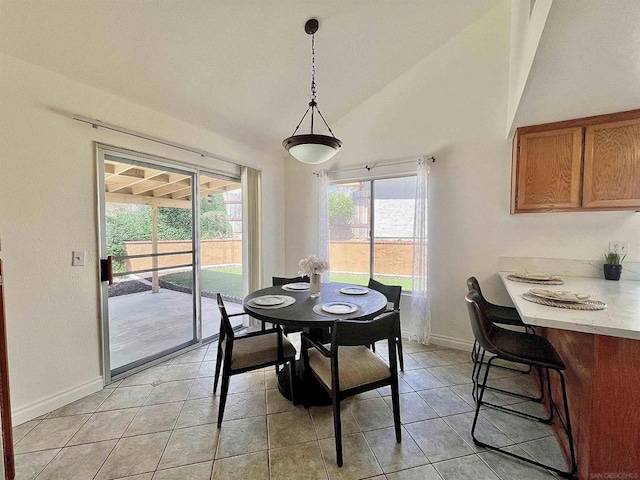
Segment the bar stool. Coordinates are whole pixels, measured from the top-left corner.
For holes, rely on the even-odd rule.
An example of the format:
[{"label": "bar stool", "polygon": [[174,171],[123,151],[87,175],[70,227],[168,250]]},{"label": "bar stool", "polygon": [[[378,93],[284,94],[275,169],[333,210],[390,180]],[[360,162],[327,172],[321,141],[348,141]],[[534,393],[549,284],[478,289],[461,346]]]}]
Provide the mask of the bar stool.
[{"label": "bar stool", "polygon": [[[565,478],[574,478],[577,468],[564,376],[562,372],[566,366],[552,345],[543,337],[501,328],[492,321],[487,311],[481,296],[477,291],[471,291],[465,296],[474,337],[483,351],[480,360],[481,365],[486,351],[492,354],[486,365],[482,383],[479,383],[480,368],[475,368],[473,373],[474,389],[479,388],[479,394],[476,399],[476,409],[471,432],[474,444],[491,449],[521,460],[550,470]],[[475,436],[478,417],[482,405],[541,422],[551,424],[556,413],[568,439],[571,461],[571,471],[564,471],[480,441]],[[549,398],[550,415],[546,418],[528,414],[506,407],[484,402],[483,398],[490,369],[497,358],[537,368],[546,372],[546,381]],[[555,370],[560,379],[564,408],[564,419],[553,402],[549,370]],[[504,391],[508,394],[515,395],[514,393]],[[544,386],[541,374],[541,385]]]},{"label": "bar stool", "polygon": [[[488,302],[483,295],[478,280],[473,276],[467,279],[467,283],[468,291],[477,291],[484,302],[487,314],[491,320],[495,323],[519,327],[523,327],[535,335],[533,328],[523,323],[521,318],[516,309],[517,308],[498,305]],[[479,354],[477,340],[474,344],[472,351],[472,359],[475,363]]]}]

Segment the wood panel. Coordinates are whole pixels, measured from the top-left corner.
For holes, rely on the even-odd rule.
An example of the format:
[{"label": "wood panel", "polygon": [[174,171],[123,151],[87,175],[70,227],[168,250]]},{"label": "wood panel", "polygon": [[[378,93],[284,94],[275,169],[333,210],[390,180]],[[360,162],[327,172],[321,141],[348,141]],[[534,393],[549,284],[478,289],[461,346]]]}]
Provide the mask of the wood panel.
[{"label": "wood panel", "polygon": [[640,119],[631,120],[595,125],[586,128],[585,137],[584,170],[584,191],[582,204],[584,208],[618,207],[623,208],[633,207],[640,208]]},{"label": "wood panel", "polygon": [[[577,479],[582,480],[607,477],[596,475],[617,474],[640,475],[640,366],[640,340],[628,339],[548,328],[543,330],[543,335],[552,343],[567,365],[565,375],[578,467]],[[564,433],[558,425],[554,425],[554,431],[568,459],[568,445]],[[551,374],[554,403],[561,402],[560,386],[557,377]]]},{"label": "wood panel", "polygon": [[582,129],[578,127],[567,129],[523,134],[518,136],[519,142],[518,148],[519,160],[517,165],[516,202],[515,211],[545,211],[557,209],[578,209],[580,205],[580,198],[582,146]]}]

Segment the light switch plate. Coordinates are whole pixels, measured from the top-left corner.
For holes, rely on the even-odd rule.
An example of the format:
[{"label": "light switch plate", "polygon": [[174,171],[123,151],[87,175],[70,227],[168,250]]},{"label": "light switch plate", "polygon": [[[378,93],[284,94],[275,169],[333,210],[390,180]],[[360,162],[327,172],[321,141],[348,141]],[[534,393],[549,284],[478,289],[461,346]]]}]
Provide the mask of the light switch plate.
[{"label": "light switch plate", "polygon": [[73,251],[72,266],[83,266],[85,265],[86,257],[86,251]]}]

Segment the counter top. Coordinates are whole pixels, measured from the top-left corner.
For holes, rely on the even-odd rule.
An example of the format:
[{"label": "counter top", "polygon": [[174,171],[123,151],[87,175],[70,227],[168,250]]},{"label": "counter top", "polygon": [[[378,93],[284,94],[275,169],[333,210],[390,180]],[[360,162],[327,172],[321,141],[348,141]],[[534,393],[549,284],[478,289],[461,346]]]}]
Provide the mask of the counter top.
[{"label": "counter top", "polygon": [[627,280],[611,281],[597,278],[566,276],[562,276],[565,285],[552,285],[546,288],[553,290],[564,290],[590,294],[593,300],[598,300],[607,304],[607,309],[596,311],[586,311],[566,309],[546,306],[527,301],[521,295],[533,287],[545,288],[545,286],[516,282],[506,278],[511,272],[500,272],[500,276],[514,304],[525,323],[537,326],[634,339],[640,339],[640,281]]}]

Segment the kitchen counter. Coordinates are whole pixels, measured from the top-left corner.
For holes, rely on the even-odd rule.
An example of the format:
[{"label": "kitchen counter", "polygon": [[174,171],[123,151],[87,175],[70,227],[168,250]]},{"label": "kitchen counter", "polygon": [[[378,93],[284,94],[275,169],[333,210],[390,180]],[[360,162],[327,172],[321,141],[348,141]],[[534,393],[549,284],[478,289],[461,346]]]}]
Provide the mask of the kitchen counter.
[{"label": "kitchen counter", "polygon": [[[500,276],[509,294],[524,322],[532,325],[633,339],[640,340],[640,281],[627,280],[613,281],[596,278],[569,276],[562,276],[565,285],[553,285],[547,286],[516,282],[506,278],[510,272],[501,272]],[[590,294],[592,299],[601,301],[607,304],[607,309],[595,311],[572,310],[546,306],[538,304],[525,300],[521,295],[533,287],[546,288],[550,290],[560,290]]]},{"label": "kitchen counter", "polygon": [[[578,479],[605,478],[640,478],[640,281],[632,280],[611,281],[598,278],[561,275],[565,285],[544,286],[517,282],[507,279],[508,272],[501,272],[500,276],[512,300],[525,323],[538,327],[541,334],[551,342],[566,364],[565,376],[578,465]],[[541,305],[525,300],[521,294],[534,287],[585,293],[607,304],[607,310],[591,311],[572,310]],[[560,427],[554,424],[554,431],[567,456],[568,446]],[[561,398],[557,375],[551,375],[554,402]]]}]

